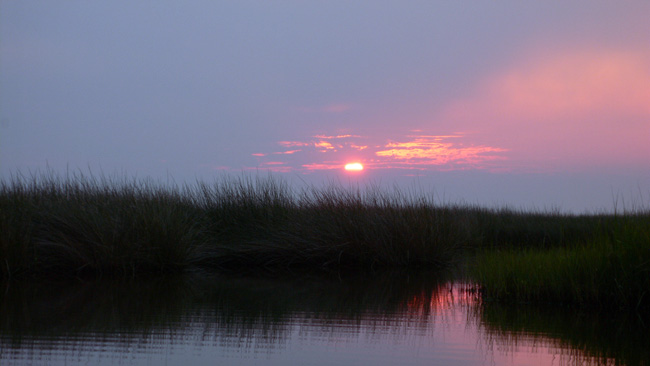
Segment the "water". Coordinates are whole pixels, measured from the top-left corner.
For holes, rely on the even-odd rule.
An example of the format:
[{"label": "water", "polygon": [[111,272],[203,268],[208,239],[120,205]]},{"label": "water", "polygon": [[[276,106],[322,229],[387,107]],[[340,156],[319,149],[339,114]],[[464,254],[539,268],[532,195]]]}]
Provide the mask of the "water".
[{"label": "water", "polygon": [[180,277],[125,281],[12,282],[3,284],[0,306],[0,365],[13,365],[300,365],[583,365],[648,364],[649,332],[636,322],[595,314],[584,314],[547,306],[534,308],[523,306],[509,307],[482,303],[473,286],[444,279],[435,274],[384,273],[371,276],[342,276],[314,277],[297,275],[283,278],[265,279],[238,277]]}]

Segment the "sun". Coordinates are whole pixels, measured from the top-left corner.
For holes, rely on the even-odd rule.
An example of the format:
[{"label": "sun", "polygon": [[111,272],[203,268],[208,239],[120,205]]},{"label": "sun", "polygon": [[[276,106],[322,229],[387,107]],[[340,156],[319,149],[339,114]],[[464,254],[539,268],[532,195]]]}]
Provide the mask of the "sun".
[{"label": "sun", "polygon": [[354,163],[349,163],[345,165],[344,169],[347,171],[360,171],[364,169],[363,165],[360,163],[356,162]]}]

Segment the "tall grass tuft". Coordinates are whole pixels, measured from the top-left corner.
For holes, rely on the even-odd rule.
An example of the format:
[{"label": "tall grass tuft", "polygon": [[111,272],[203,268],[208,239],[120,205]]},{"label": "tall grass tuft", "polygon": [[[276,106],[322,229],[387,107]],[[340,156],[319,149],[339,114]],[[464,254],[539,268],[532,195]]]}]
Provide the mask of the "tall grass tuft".
[{"label": "tall grass tuft", "polygon": [[404,194],[399,191],[387,193],[375,187],[364,190],[347,189],[333,185],[325,189],[308,188],[295,193],[282,181],[272,178],[226,177],[212,184],[198,182],[195,186],[169,187],[154,182],[75,174],[62,178],[53,174],[29,177],[18,175],[0,185],[0,249],[1,275],[6,276],[45,273],[109,275],[127,275],[194,270],[199,268],[217,270],[308,268],[326,269],[337,268],[413,266],[444,267],[457,260],[462,249],[470,240],[467,211],[436,207],[432,200]]},{"label": "tall grass tuft", "polygon": [[190,201],[175,191],[163,188],[147,181],[142,182],[80,175],[68,176],[65,180],[51,174],[32,178],[17,175],[10,183],[2,182],[0,186],[0,257],[3,263],[2,274],[8,276],[23,273],[58,273],[131,274],[147,271],[174,271],[187,264],[191,253],[200,241],[200,229],[196,224],[200,211],[194,207]]},{"label": "tall grass tuft", "polygon": [[364,262],[373,265],[382,265],[395,264],[412,266],[423,265],[443,265],[458,259],[459,252],[470,240],[465,211],[437,207],[431,198],[408,195],[396,189],[391,192],[383,191],[377,187],[371,187],[364,191],[358,190],[346,190],[339,186],[332,186],[323,190],[311,190],[303,194],[301,202],[301,216],[305,222],[300,226],[314,230],[310,235],[315,239],[338,250],[337,260],[341,261]]},{"label": "tall grass tuft", "polygon": [[590,242],[551,248],[510,248],[481,251],[472,267],[472,274],[476,281],[482,285],[486,298],[517,302],[552,303],[603,309],[634,309],[646,313],[650,310],[650,213],[639,212],[610,217],[601,222],[602,226],[593,233]]},{"label": "tall grass tuft", "polygon": [[460,221],[444,210],[434,207],[433,202],[406,197],[399,190],[389,194],[372,187],[365,190],[346,189],[336,184],[324,189],[307,188],[299,192],[292,192],[285,184],[272,179],[253,179],[222,180],[212,186],[199,184],[200,199],[199,204],[205,211],[209,236],[213,241],[205,249],[201,262],[205,265],[224,268],[251,265],[265,267],[312,267],[331,268],[345,266],[446,266],[454,260],[467,240],[466,231],[459,227]]}]

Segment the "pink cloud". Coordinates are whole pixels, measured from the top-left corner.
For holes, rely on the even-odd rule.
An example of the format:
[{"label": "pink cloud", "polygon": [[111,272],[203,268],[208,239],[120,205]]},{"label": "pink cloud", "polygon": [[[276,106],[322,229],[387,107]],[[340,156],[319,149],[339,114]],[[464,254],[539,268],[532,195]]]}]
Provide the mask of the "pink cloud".
[{"label": "pink cloud", "polygon": [[317,170],[327,170],[342,169],[344,165],[344,163],[336,162],[323,162],[321,163],[317,163],[303,164],[302,167],[310,171]]},{"label": "pink cloud", "polygon": [[320,135],[315,135],[312,137],[319,139],[334,139],[353,138],[357,138],[362,136],[349,134],[339,135],[330,135],[318,134]]},{"label": "pink cloud", "polygon": [[537,57],[487,80],[480,88],[478,99],[460,102],[450,107],[450,113],[462,116],[464,111],[472,111],[479,107],[484,111],[489,111],[493,115],[502,115],[524,118],[531,116],[546,118],[554,118],[567,115],[578,116],[605,110],[646,115],[650,114],[650,63],[647,57],[637,54],[621,52],[575,52],[543,58]]},{"label": "pink cloud", "polygon": [[537,53],[518,61],[511,69],[496,74],[482,82],[470,97],[451,103],[438,118],[439,122],[479,132],[484,143],[510,148],[521,165],[554,167],[638,164],[648,165],[650,126],[650,53],[604,50],[586,50],[545,54]]},{"label": "pink cloud", "polygon": [[330,150],[334,150],[335,152],[335,148],[331,143],[324,141],[320,141],[315,143],[314,144],[315,147],[321,149],[318,151],[324,152]]},{"label": "pink cloud", "polygon": [[[430,169],[441,170],[464,169],[505,169],[497,162],[506,160],[504,153],[506,149],[483,145],[474,144],[470,142],[470,136],[460,135],[434,135],[428,134],[416,135],[412,133],[403,137],[401,141],[386,142],[385,138],[378,137],[371,139],[382,143],[370,145],[360,145],[356,143],[358,139],[368,140],[370,138],[353,135],[341,135],[337,136],[317,135],[318,141],[311,142],[311,146],[298,150],[293,150],[282,153],[272,153],[278,155],[291,155],[290,161],[270,161],[259,165],[264,168],[270,167],[308,171],[342,169],[346,163],[353,161],[360,162],[368,169],[382,169],[423,170]],[[348,140],[339,144],[333,144],[325,139],[331,139],[344,138]],[[327,155],[327,160],[322,159]],[[303,142],[294,142],[299,144]]]},{"label": "pink cloud", "polygon": [[297,152],[298,152],[302,151],[299,149],[297,150],[292,150],[281,152],[275,152],[272,154],[285,154],[285,155],[289,154],[293,154]]},{"label": "pink cloud", "polygon": [[356,150],[360,150],[359,151],[369,148],[368,147],[367,145],[357,145],[352,143],[351,145],[350,143],[350,147]]},{"label": "pink cloud", "polygon": [[[505,149],[487,146],[465,146],[455,145],[450,142],[445,142],[450,136],[425,136],[418,137],[410,141],[389,143],[385,146],[385,150],[376,151],[375,155],[392,160],[392,165],[412,166],[413,165],[432,166],[452,164],[457,165],[471,165],[478,166],[489,161],[498,160],[503,160],[504,157],[494,153],[501,153],[508,150]],[[452,136],[450,137],[457,138],[462,136]]]},{"label": "pink cloud", "polygon": [[279,141],[278,144],[285,147],[307,146],[311,145],[310,144],[309,142],[291,141]]},{"label": "pink cloud", "polygon": [[259,167],[253,168],[250,169],[261,170],[266,170],[274,172],[279,172],[284,173],[289,172],[293,170],[291,166],[288,166],[286,162],[278,161],[268,161],[270,162],[265,162],[261,163]]}]

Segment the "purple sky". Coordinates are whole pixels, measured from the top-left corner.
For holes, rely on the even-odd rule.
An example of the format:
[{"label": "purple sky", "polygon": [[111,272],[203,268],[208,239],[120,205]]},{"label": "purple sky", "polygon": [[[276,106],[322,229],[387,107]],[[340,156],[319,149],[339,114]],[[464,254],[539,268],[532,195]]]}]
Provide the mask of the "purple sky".
[{"label": "purple sky", "polygon": [[[0,176],[49,168],[59,171],[81,169],[188,182],[213,179],[224,174],[274,174],[296,184],[336,181],[358,183],[372,182],[432,192],[443,201],[542,209],[556,208],[578,212],[610,209],[615,205],[650,205],[650,1],[597,1],[199,1],[156,1],[5,1],[0,8]],[[364,171],[350,173],[342,168],[351,161],[364,164]]]}]

